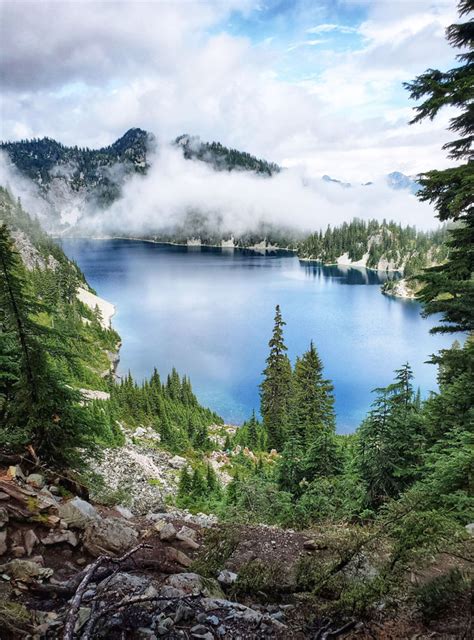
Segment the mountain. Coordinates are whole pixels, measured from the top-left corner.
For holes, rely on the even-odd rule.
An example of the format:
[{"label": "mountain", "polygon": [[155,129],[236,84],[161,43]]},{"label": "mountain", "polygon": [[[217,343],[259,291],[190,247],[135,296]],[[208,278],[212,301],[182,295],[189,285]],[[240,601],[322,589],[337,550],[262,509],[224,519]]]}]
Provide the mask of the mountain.
[{"label": "mountain", "polygon": [[421,188],[420,184],[413,177],[409,176],[397,171],[394,171],[387,175],[386,178],[388,185],[392,188],[396,190],[409,190],[415,195]]},{"label": "mountain", "polygon": [[[414,177],[408,176],[398,171],[394,171],[385,176],[385,181],[389,187],[395,190],[408,190],[415,194],[422,188]],[[323,175],[321,179],[325,182],[337,184],[344,188],[350,188],[354,185],[350,183],[341,181],[341,180],[333,178],[328,175]],[[370,186],[374,184],[373,180],[362,184],[362,186]]]},{"label": "mountain", "polygon": [[199,137],[184,134],[175,139],[174,144],[182,149],[184,157],[191,160],[199,160],[208,163],[217,171],[231,171],[235,170],[256,172],[254,173],[270,176],[281,171],[281,169],[277,164],[261,159],[256,158],[248,153],[234,149],[225,147],[220,142],[202,142]]}]

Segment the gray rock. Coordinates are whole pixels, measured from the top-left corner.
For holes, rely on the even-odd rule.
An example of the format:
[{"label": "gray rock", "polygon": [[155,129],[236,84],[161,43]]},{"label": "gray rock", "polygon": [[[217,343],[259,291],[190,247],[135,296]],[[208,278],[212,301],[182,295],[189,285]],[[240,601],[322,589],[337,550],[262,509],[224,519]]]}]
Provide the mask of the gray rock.
[{"label": "gray rock", "polygon": [[212,616],[207,616],[207,621],[214,626],[218,626],[220,623],[220,622],[219,618],[215,615],[210,615]]},{"label": "gray rock", "polygon": [[165,584],[178,590],[183,595],[203,595],[210,598],[219,598],[223,596],[222,591],[218,584],[215,580],[202,578],[199,574],[189,572],[189,573],[174,574],[166,578]]},{"label": "gray rock", "polygon": [[48,578],[53,574],[53,570],[49,568],[44,568],[35,562],[31,560],[15,559],[3,565],[0,565],[0,573],[5,573],[15,579],[25,583],[30,582],[34,579],[43,578]]},{"label": "gray rock", "polygon": [[[142,595],[149,590],[154,589],[152,578],[145,575],[136,575],[125,572],[120,572],[113,576],[106,578],[98,584],[97,589],[98,595],[112,591],[121,593],[124,595],[129,594]],[[149,596],[156,595],[152,592],[150,592]]]},{"label": "gray rock", "polygon": [[39,540],[35,533],[32,529],[28,529],[28,530],[24,532],[23,537],[24,544],[28,557],[32,554],[35,545],[39,543]]},{"label": "gray rock", "polygon": [[[175,539],[176,535],[176,530],[173,524],[165,522],[159,529],[160,540],[165,541],[170,541]],[[158,524],[154,526],[157,528],[160,523],[156,523]]]},{"label": "gray rock", "polygon": [[50,531],[46,537],[41,540],[42,544],[47,545],[53,545],[62,543],[66,543],[76,548],[79,542],[77,536],[73,532],[69,530],[64,531]]},{"label": "gray rock", "polygon": [[197,533],[196,530],[192,528],[185,525],[181,527],[181,528],[177,534],[177,538],[179,539],[188,538],[194,541],[196,541],[197,537]]},{"label": "gray rock", "polygon": [[88,523],[84,531],[83,543],[85,547],[92,555],[97,557],[102,554],[118,555],[126,552],[136,545],[138,537],[138,532],[133,528],[121,519],[111,517],[98,520],[93,520]]},{"label": "gray rock", "polygon": [[32,474],[31,474],[26,478],[26,482],[31,486],[38,489],[42,489],[43,488],[45,484],[45,480],[43,475],[35,473]]},{"label": "gray rock", "polygon": [[235,573],[228,570],[222,570],[219,574],[217,578],[218,582],[224,585],[229,586],[235,583],[239,575]]},{"label": "gray rock", "polygon": [[474,523],[470,523],[465,526],[465,528],[466,530],[469,535],[474,536]]},{"label": "gray rock", "polygon": [[58,515],[63,520],[71,527],[80,529],[84,529],[88,523],[97,519],[100,517],[96,509],[88,502],[78,497],[73,498],[73,499],[58,505]]},{"label": "gray rock", "polygon": [[118,505],[114,507],[117,512],[123,517],[126,519],[131,519],[135,516],[134,515],[127,507],[120,505]]},{"label": "gray rock", "polygon": [[188,462],[186,458],[176,455],[173,457],[168,461],[170,466],[175,469],[181,469],[188,464]]}]

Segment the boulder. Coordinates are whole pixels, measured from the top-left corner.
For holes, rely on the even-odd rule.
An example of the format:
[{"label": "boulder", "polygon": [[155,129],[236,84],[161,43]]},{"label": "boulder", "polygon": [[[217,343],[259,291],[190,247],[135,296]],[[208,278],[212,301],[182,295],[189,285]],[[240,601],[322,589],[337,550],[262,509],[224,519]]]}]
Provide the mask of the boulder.
[{"label": "boulder", "polygon": [[183,526],[182,526],[177,535],[178,540],[183,538],[181,536],[192,539],[192,540],[196,541],[197,537],[197,533],[196,530],[185,525]]},{"label": "boulder", "polygon": [[474,523],[470,523],[465,526],[465,528],[466,530],[469,535],[474,536]]},{"label": "boulder", "polygon": [[102,554],[113,555],[119,555],[124,553],[136,545],[138,537],[138,532],[132,527],[121,519],[110,517],[109,518],[99,519],[88,522],[84,531],[83,543],[86,549],[94,556],[98,556]]},{"label": "boulder", "polygon": [[53,570],[49,568],[44,568],[31,560],[15,559],[3,565],[0,565],[0,572],[5,573],[14,579],[26,583],[39,578],[48,578],[53,574]]},{"label": "boulder", "polygon": [[144,575],[136,575],[125,572],[120,572],[110,577],[106,578],[97,585],[97,594],[116,592],[122,595],[145,595],[151,597],[158,594],[155,588],[151,577]]},{"label": "boulder", "polygon": [[176,530],[172,523],[167,523],[167,522],[158,528],[158,525],[161,525],[161,523],[158,523],[154,526],[159,530],[160,540],[165,541],[170,541],[175,539],[176,535]]},{"label": "boulder", "polygon": [[31,486],[38,489],[42,489],[44,487],[45,483],[45,479],[43,475],[35,473],[31,473],[26,479],[26,482]]},{"label": "boulder", "polygon": [[59,517],[67,523],[72,528],[84,529],[88,523],[99,518],[100,517],[96,509],[88,502],[78,497],[76,497],[68,501],[58,505],[58,511]]}]

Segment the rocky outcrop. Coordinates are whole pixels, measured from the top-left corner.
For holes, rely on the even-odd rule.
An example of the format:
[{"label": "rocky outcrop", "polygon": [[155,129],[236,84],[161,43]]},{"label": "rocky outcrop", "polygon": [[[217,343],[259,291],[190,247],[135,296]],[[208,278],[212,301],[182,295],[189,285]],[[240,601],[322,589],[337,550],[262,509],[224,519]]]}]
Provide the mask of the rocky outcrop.
[{"label": "rocky outcrop", "polygon": [[[115,448],[105,450],[102,460],[98,463],[94,463],[94,470],[102,476],[108,491],[120,494],[120,502],[138,516],[153,512],[164,511],[167,497],[177,495],[180,464],[176,464],[176,457],[162,450],[155,449],[152,445],[160,440],[159,434],[155,430],[139,427],[135,433],[139,433],[138,437],[134,436],[133,432],[127,432],[127,444],[119,449]],[[103,491],[92,492],[94,498],[100,500]]]}]

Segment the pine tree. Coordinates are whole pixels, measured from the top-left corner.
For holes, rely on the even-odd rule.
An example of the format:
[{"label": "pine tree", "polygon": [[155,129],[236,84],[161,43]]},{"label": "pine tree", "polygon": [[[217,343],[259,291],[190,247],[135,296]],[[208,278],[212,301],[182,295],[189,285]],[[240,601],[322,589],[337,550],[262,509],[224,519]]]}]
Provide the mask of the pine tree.
[{"label": "pine tree", "polygon": [[10,368],[8,398],[4,399],[2,410],[1,438],[5,444],[12,446],[32,445],[39,457],[55,466],[79,466],[82,458],[96,449],[96,439],[99,435],[100,426],[95,424],[89,411],[80,404],[81,394],[72,388],[64,378],[61,366],[57,366],[49,354],[67,356],[68,341],[65,335],[44,327],[34,320],[34,316],[41,310],[41,306],[29,294],[25,270],[15,250],[6,225],[1,225],[0,231],[0,331],[2,335],[0,359],[8,362],[9,354],[16,352],[17,368],[15,372],[17,379],[12,383],[12,372]]},{"label": "pine tree", "polygon": [[290,360],[286,354],[287,348],[284,342],[283,327],[287,324],[283,321],[279,305],[277,304],[272,337],[269,342],[270,353],[266,361],[267,365],[263,372],[264,380],[260,385],[261,405],[261,413],[263,417],[263,424],[268,436],[268,446],[281,450],[284,444],[288,428],[291,393],[291,380],[292,376]]},{"label": "pine tree", "polygon": [[312,440],[314,434],[324,429],[333,431],[335,427],[335,421],[333,387],[332,382],[323,378],[323,365],[314,345],[311,341],[309,350],[300,358],[296,361],[293,379],[294,398],[292,419],[293,427],[305,443],[309,444]]},{"label": "pine tree", "polygon": [[474,282],[472,276],[474,269],[474,173],[473,152],[474,130],[473,98],[474,74],[474,21],[472,17],[474,6],[471,0],[461,0],[458,5],[460,16],[471,16],[467,22],[450,25],[447,30],[447,38],[452,46],[465,50],[457,56],[460,64],[447,72],[430,69],[405,85],[413,99],[425,98],[423,102],[415,108],[417,113],[411,123],[420,122],[426,118],[433,119],[444,106],[455,107],[457,114],[451,118],[449,129],[461,136],[443,147],[449,151],[449,157],[465,163],[441,171],[433,170],[423,174],[420,181],[423,188],[417,195],[420,199],[434,204],[439,219],[456,223],[448,243],[450,251],[448,260],[443,264],[426,270],[423,275],[424,286],[419,295],[426,315],[441,313],[442,321],[431,331],[438,332],[474,331]]},{"label": "pine tree", "polygon": [[398,497],[417,477],[426,441],[422,416],[419,412],[412,384],[413,373],[407,363],[396,372],[395,382],[384,388],[376,388],[377,397],[368,416],[358,430],[357,463],[362,478],[366,485],[369,502],[372,506],[378,506],[389,498]]}]

